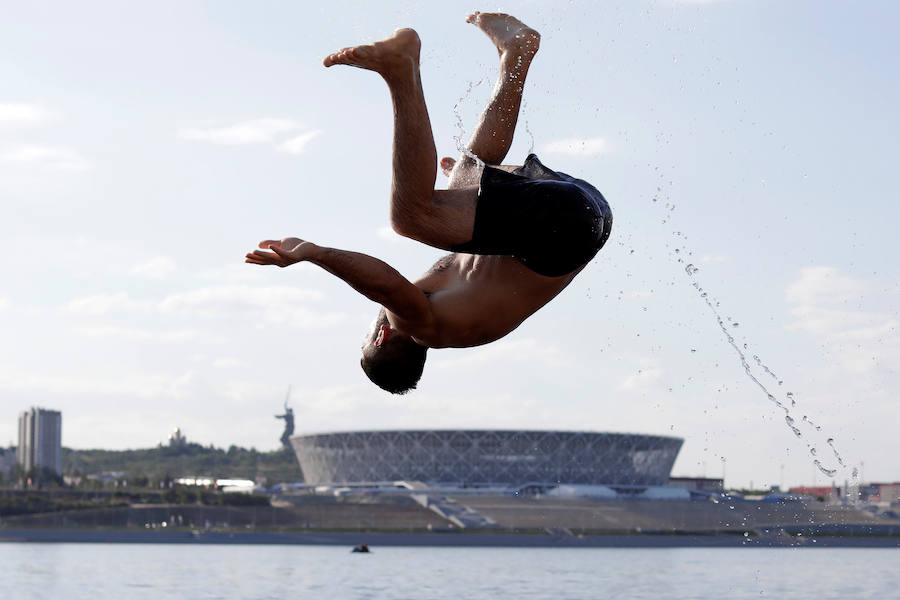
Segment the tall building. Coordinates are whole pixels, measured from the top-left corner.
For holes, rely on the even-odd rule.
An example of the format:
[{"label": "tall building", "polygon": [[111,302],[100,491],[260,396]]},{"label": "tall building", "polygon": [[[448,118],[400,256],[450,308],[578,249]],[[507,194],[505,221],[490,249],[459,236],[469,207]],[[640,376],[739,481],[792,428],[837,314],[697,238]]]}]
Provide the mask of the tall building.
[{"label": "tall building", "polygon": [[19,417],[19,440],[17,450],[17,460],[25,472],[35,468],[46,467],[51,469],[58,474],[62,473],[61,430],[61,412],[37,408],[33,408],[28,411],[23,411]]}]

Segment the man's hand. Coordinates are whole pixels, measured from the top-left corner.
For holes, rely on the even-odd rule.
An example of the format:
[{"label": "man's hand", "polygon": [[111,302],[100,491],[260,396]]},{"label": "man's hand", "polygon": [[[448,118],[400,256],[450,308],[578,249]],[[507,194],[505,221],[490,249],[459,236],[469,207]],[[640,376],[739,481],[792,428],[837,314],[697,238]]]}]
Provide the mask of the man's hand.
[{"label": "man's hand", "polygon": [[259,248],[273,251],[269,253],[258,249],[246,254],[245,263],[264,265],[273,265],[281,267],[286,267],[292,264],[308,260],[318,248],[315,244],[295,237],[291,237],[280,240],[265,240],[259,243]]}]

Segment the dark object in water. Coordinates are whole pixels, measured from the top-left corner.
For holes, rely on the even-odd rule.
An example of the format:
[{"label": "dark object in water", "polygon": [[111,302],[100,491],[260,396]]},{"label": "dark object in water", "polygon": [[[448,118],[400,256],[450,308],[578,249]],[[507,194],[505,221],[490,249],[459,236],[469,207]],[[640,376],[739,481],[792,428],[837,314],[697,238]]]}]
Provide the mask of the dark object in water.
[{"label": "dark object in water", "polygon": [[364,543],[355,546],[352,550],[352,552],[357,553],[369,553],[370,551],[368,545]]}]

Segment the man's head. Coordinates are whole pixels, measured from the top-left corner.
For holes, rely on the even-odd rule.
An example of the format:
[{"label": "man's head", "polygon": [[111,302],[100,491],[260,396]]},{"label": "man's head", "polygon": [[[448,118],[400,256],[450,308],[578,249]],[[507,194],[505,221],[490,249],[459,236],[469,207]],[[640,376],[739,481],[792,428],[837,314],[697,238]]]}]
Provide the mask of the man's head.
[{"label": "man's head", "polygon": [[397,394],[403,394],[414,388],[421,377],[426,359],[427,347],[418,344],[409,336],[391,328],[384,308],[382,308],[363,344],[362,351],[361,366],[371,381],[386,391]]}]

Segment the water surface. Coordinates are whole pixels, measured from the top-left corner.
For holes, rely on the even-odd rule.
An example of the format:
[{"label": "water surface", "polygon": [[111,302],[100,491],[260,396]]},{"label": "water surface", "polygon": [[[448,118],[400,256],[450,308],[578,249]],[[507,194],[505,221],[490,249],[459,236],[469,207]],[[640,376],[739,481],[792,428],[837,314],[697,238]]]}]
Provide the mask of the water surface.
[{"label": "water surface", "polygon": [[349,548],[337,546],[287,546],[103,544],[32,544],[0,543],[0,598],[91,600],[107,598],[149,599],[170,598],[211,599],[347,598],[402,599],[586,598],[643,599],[766,598],[831,599],[895,597],[900,578],[900,552],[896,549],[752,548],[567,549],[561,548],[448,548],[376,547],[371,554],[352,554]]}]

